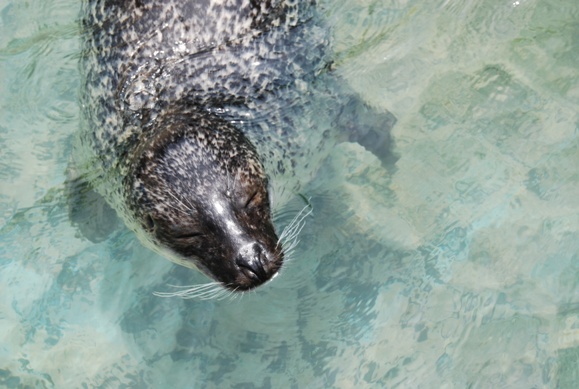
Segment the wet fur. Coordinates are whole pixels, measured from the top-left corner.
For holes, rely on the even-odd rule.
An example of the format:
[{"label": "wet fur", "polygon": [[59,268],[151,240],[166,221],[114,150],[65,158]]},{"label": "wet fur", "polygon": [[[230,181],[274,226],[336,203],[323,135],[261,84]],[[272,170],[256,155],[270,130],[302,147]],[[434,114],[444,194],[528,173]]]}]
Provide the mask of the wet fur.
[{"label": "wet fur", "polygon": [[[198,268],[230,290],[245,290],[259,285],[277,274],[285,256],[271,221],[270,191],[295,195],[308,180],[336,142],[346,140],[359,142],[386,160],[391,157],[389,130],[396,120],[388,112],[377,112],[368,107],[331,72],[331,55],[327,29],[323,26],[312,1],[256,0],[88,0],[83,3],[81,19],[85,37],[81,67],[84,77],[82,99],[84,124],[75,156],[75,165],[89,177],[90,185],[103,196],[144,244],[182,265]],[[291,249],[295,246],[303,217],[290,232]],[[239,258],[248,255],[251,266],[238,266]]]}]

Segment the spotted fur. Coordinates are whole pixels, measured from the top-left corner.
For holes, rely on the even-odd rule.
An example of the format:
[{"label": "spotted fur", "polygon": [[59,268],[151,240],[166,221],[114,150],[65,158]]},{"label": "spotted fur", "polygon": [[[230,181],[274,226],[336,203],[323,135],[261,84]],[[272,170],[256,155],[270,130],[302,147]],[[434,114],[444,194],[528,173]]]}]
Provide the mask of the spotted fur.
[{"label": "spotted fur", "polygon": [[[328,132],[350,97],[341,97],[331,75],[326,74],[330,64],[328,32],[321,24],[312,0],[84,0],[81,18],[85,37],[81,66],[84,76],[82,100],[85,125],[81,137],[81,165],[92,172],[90,181],[144,243],[180,264],[198,268],[231,289],[248,289],[266,281],[278,271],[284,258],[271,222],[268,186],[276,187],[276,192],[296,192],[329,150]],[[239,258],[249,252],[249,268],[259,262],[261,268],[248,270]]]}]

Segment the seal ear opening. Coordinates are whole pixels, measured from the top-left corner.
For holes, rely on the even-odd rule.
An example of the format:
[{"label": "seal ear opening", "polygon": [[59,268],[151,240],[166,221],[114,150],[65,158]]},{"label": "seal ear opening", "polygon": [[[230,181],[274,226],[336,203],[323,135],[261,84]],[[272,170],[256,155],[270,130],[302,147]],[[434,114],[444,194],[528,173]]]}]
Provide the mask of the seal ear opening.
[{"label": "seal ear opening", "polygon": [[245,203],[243,207],[245,209],[249,208],[253,201],[256,197],[258,195],[258,191],[254,191],[254,193],[248,197],[248,198]]},{"label": "seal ear opening", "polygon": [[152,232],[154,230],[155,226],[155,222],[151,215],[149,213],[145,218],[145,223],[144,227],[148,232]]}]

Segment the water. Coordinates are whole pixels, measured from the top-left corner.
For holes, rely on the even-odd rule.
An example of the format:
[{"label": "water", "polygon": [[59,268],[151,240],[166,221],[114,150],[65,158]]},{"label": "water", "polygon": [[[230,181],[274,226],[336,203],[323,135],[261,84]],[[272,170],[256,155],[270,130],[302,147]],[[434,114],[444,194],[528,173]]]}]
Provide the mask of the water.
[{"label": "water", "polygon": [[63,186],[71,138],[78,125],[78,1],[68,0],[0,1],[0,387],[261,388],[575,388],[579,377],[579,10],[576,0],[542,1],[395,1],[341,0],[322,4],[336,37],[338,70],[371,104],[391,110],[399,120],[393,131],[400,157],[396,171],[388,175],[373,156],[354,144],[341,144],[321,168],[317,178],[307,190],[316,214],[304,231],[296,257],[274,283],[234,301],[187,301],[154,297],[151,292],[167,290],[167,283],[185,284],[205,281],[203,276],[175,266],[141,247],[125,229],[97,246],[81,239],[68,222]]}]

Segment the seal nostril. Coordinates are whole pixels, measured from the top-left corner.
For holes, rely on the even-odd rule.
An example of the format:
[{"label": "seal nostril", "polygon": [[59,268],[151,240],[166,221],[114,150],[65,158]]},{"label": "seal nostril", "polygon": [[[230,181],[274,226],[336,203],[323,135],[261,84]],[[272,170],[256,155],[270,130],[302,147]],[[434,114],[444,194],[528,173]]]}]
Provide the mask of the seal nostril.
[{"label": "seal nostril", "polygon": [[242,269],[246,270],[246,274],[250,277],[258,280],[263,282],[268,279],[267,273],[264,265],[265,263],[265,255],[263,250],[258,244],[254,244],[248,249],[242,250],[238,256],[235,261],[238,266]]}]

